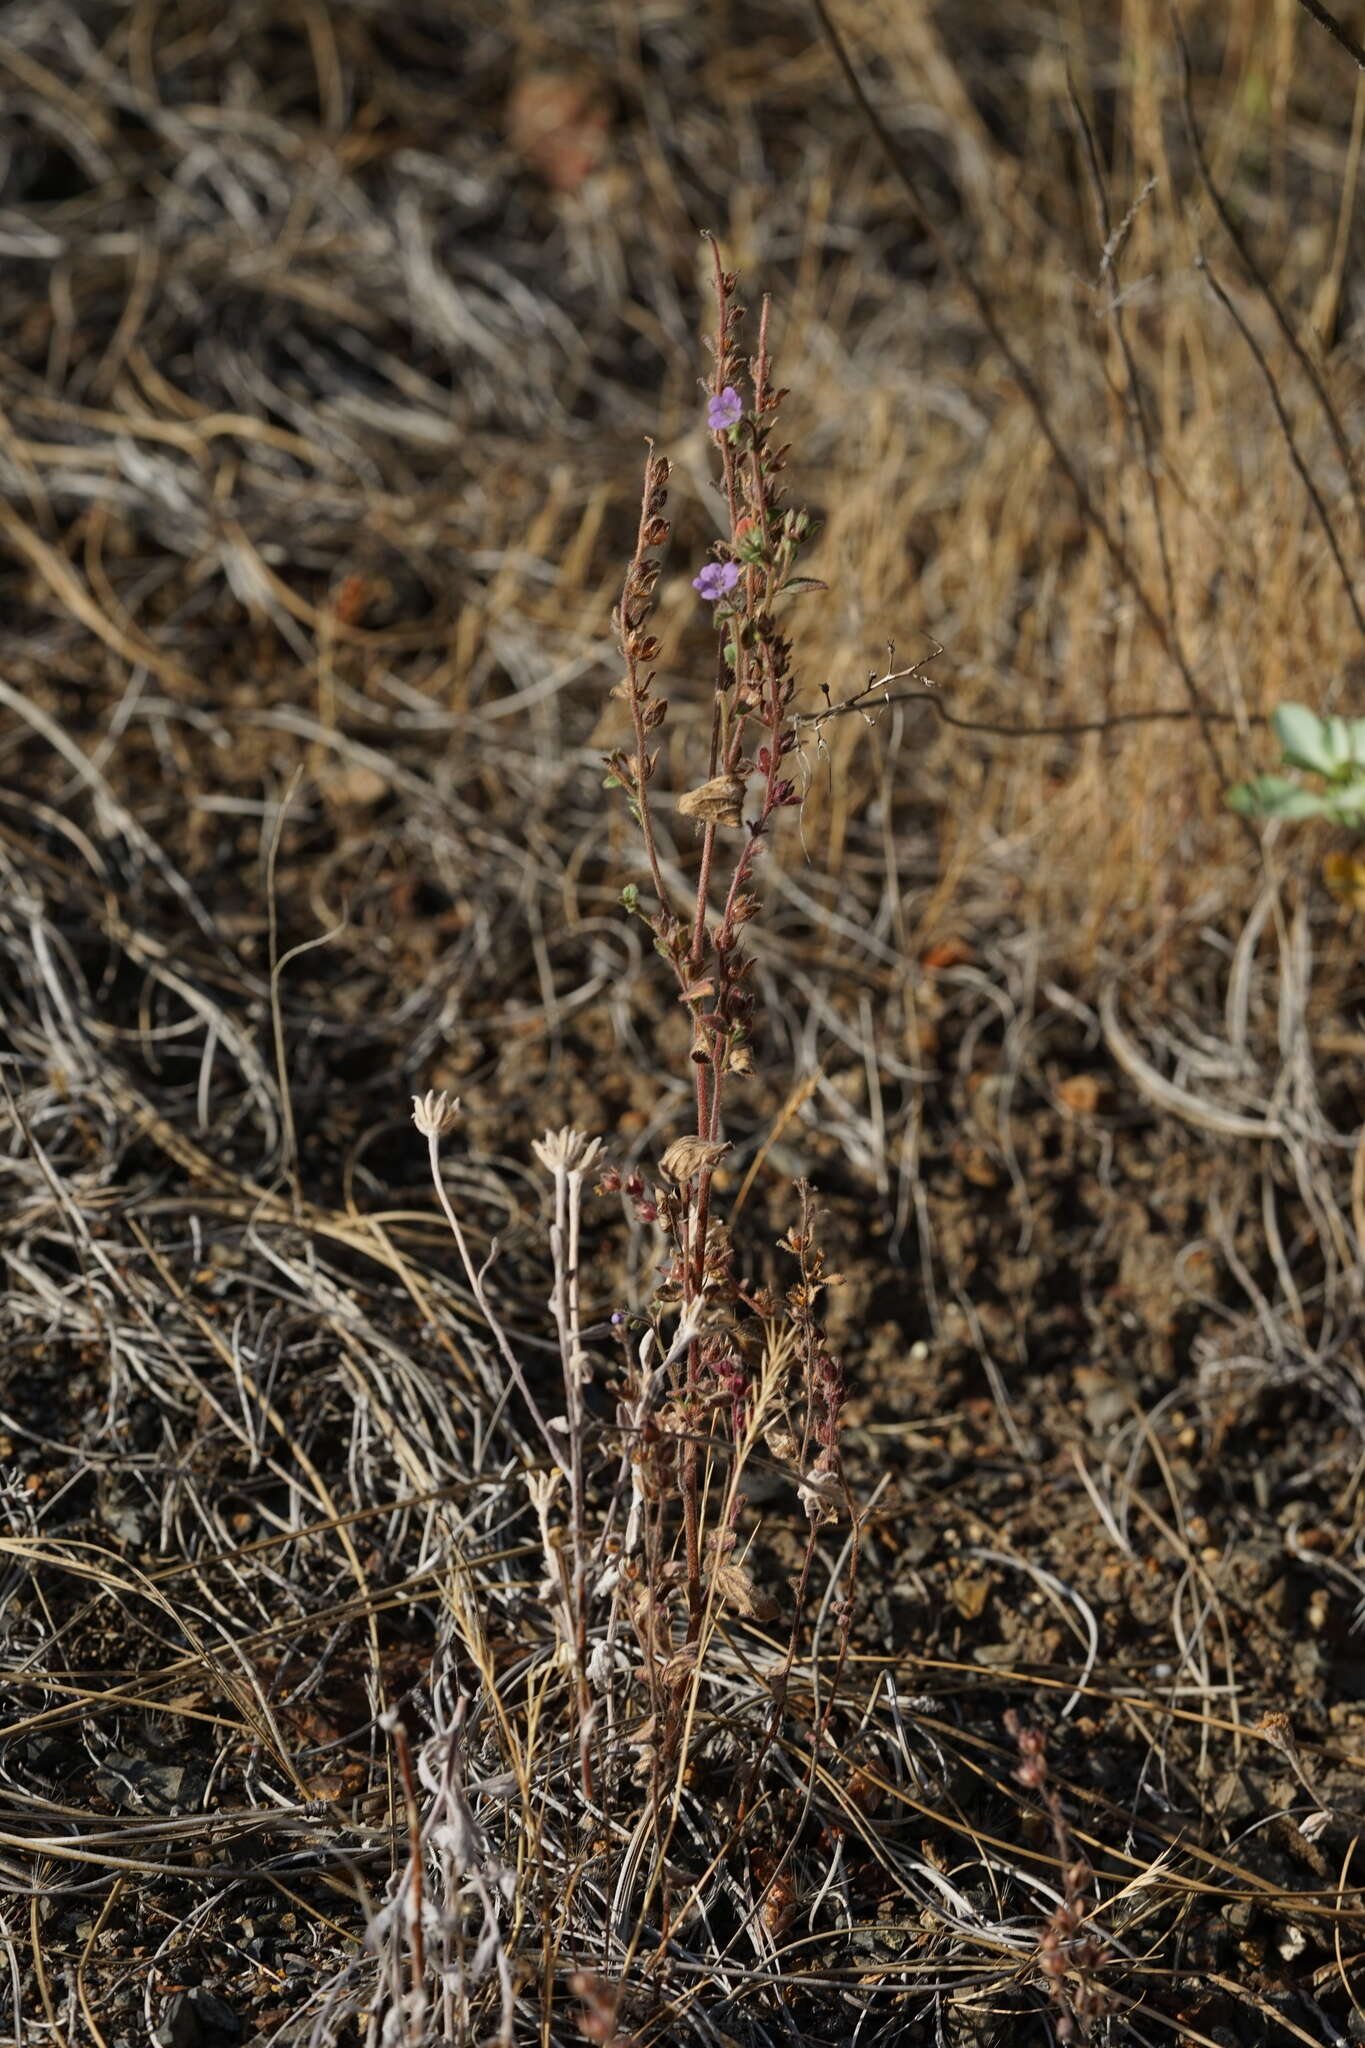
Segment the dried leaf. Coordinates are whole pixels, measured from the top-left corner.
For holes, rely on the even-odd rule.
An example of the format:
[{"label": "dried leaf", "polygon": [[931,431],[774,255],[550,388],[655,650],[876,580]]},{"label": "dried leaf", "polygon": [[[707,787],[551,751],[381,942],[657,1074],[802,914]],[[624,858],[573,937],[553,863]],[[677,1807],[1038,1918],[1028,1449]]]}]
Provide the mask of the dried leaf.
[{"label": "dried leaf", "polygon": [[936,973],[945,969],[969,963],[974,957],[973,948],[964,940],[955,937],[951,937],[929,946],[920,956],[920,965],[929,973]]},{"label": "dried leaf", "polygon": [[950,1589],[953,1605],[963,1618],[970,1621],[979,1618],[985,1607],[991,1591],[991,1579],[984,1574],[966,1571],[953,1580]]},{"label": "dried leaf", "polygon": [[1365,860],[1355,854],[1337,851],[1327,854],[1323,861],[1323,874],[1326,887],[1334,899],[1356,910],[1365,909]]},{"label": "dried leaf", "polygon": [[606,152],[610,113],[601,82],[588,70],[546,69],[526,71],[513,88],[507,108],[507,136],[512,147],[552,190],[567,194],[578,190],[600,165]]},{"label": "dried leaf", "polygon": [[724,1561],[715,1569],[714,1582],[719,1597],[747,1618],[763,1622],[774,1620],[780,1612],[780,1605],[770,1594],[760,1591],[747,1567],[733,1561]]}]

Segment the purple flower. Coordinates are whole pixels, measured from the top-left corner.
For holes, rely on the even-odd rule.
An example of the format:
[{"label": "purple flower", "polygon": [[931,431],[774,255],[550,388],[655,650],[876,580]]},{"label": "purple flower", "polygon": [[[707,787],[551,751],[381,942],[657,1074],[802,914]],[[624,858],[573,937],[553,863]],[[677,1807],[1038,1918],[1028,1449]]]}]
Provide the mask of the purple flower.
[{"label": "purple flower", "polygon": [[740,576],[740,566],[734,562],[719,563],[711,562],[704,566],[698,576],[693,579],[693,586],[707,602],[715,602],[735,588]]},{"label": "purple flower", "polygon": [[735,425],[742,416],[743,406],[738,392],[732,386],[726,386],[720,394],[710,398],[707,408],[707,425],[712,432],[721,432]]}]

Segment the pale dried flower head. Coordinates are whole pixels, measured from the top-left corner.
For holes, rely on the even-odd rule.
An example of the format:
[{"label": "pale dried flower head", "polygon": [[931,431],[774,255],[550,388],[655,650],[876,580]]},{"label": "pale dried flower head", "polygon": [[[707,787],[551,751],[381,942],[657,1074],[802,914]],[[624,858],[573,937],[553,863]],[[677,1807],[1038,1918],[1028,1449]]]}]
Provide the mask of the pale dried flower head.
[{"label": "pale dried flower head", "polygon": [[1282,1711],[1267,1711],[1253,1731],[1285,1755],[1291,1758],[1297,1754],[1297,1745],[1289,1716]]},{"label": "pale dried flower head", "polygon": [[691,1180],[700,1172],[713,1170],[732,1148],[728,1142],[709,1142],[696,1137],[685,1136],[675,1141],[662,1156],[660,1167],[666,1177],[682,1184]]},{"label": "pale dried flower head", "polygon": [[811,1522],[818,1525],[837,1519],[844,1497],[844,1490],[837,1473],[822,1455],[804,1476],[798,1490],[798,1500]]},{"label": "pale dried flower head", "polygon": [[454,1128],[459,1119],[461,1106],[458,1098],[448,1096],[446,1091],[429,1091],[423,1097],[413,1096],[413,1121],[420,1133],[429,1138],[440,1138]]},{"label": "pale dried flower head", "polygon": [[524,1484],[532,1505],[538,1515],[543,1514],[551,1505],[562,1483],[562,1473],[555,1469],[544,1471],[527,1470],[523,1475]]},{"label": "pale dried flower head", "polygon": [[677,809],[682,815],[706,823],[736,827],[741,824],[745,787],[743,779],[735,774],[723,774],[713,778],[696,789],[686,792],[677,799]]},{"label": "pale dried flower head", "polygon": [[533,1150],[540,1163],[551,1173],[563,1172],[584,1174],[592,1170],[603,1154],[603,1140],[590,1137],[573,1127],[565,1126],[558,1131],[547,1131],[542,1139],[533,1141]]}]

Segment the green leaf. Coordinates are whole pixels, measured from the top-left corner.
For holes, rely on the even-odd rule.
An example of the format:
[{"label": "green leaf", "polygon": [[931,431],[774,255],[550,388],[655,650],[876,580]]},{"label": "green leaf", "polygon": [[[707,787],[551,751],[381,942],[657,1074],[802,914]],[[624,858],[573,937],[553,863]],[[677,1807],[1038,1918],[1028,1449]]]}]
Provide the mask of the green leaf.
[{"label": "green leaf", "polygon": [[1337,775],[1348,774],[1353,766],[1350,728],[1346,720],[1338,715],[1332,715],[1323,721],[1326,744],[1333,763],[1332,774]]},{"label": "green leaf", "polygon": [[1334,786],[1324,797],[1324,807],[1327,814],[1340,823],[1358,826],[1365,816],[1365,776],[1357,775],[1354,779]]},{"label": "green leaf", "polygon": [[1244,815],[1296,819],[1325,815],[1331,800],[1308,790],[1285,776],[1265,775],[1230,789],[1226,800],[1230,808]]},{"label": "green leaf", "polygon": [[816,578],[807,576],[791,577],[783,584],[780,595],[785,596],[804,593],[810,591],[828,591],[828,584]]},{"label": "green leaf", "polygon": [[[1308,707],[1300,704],[1282,704],[1272,715],[1272,725],[1287,764],[1328,776],[1336,772],[1343,758],[1349,759],[1349,740],[1339,749],[1338,735],[1332,731],[1332,721],[1325,721]],[[1344,721],[1335,721],[1344,727]]]},{"label": "green leaf", "polygon": [[638,886],[634,883],[625,884],[620,893],[620,900],[623,907],[629,912],[634,913],[638,910],[639,894]]},{"label": "green leaf", "polygon": [[1356,765],[1365,766],[1365,718],[1355,718],[1347,721],[1350,737],[1351,758]]}]

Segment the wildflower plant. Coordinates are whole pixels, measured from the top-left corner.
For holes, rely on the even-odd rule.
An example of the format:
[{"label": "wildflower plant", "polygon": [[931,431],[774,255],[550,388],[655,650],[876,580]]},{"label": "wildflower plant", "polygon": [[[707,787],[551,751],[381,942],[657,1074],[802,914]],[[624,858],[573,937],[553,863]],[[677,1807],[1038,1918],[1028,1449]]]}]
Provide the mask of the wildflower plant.
[{"label": "wildflower plant", "polygon": [[[472,1296],[534,1431],[535,1460],[521,1474],[544,1574],[534,1592],[550,1638],[525,1666],[526,1732],[517,1735],[504,1690],[494,1709],[526,1808],[574,1806],[597,1827],[631,1785],[646,1787],[644,1809],[619,1836],[654,1840],[633,1898],[637,1928],[683,1919],[765,1803],[764,1763],[778,1769],[788,1686],[807,1623],[807,1592],[822,1533],[847,1519],[835,1670],[812,1732],[812,1780],[847,1654],[859,1531],[839,1459],[846,1377],[826,1341],[821,1304],[840,1276],[827,1271],[817,1238],[814,1196],[802,1183],[797,1218],[777,1249],[792,1263],[781,1294],[740,1273],[716,1181],[731,1151],[724,1105],[756,1068],[756,1015],[746,928],[760,913],[761,859],[782,813],[798,806],[796,683],[782,609],[795,594],[824,587],[796,567],[814,528],[806,512],[787,507],[766,301],[752,358],[744,360],[735,280],[716,259],[712,374],[703,412],[715,449],[724,530],[692,580],[715,639],[706,754],[667,796],[660,785],[661,736],[670,707],[656,686],[660,646],[651,626],[667,522],[668,461],[649,451],[636,540],[614,621],[625,670],[613,693],[625,707],[631,736],[605,763],[639,828],[646,878],[623,887],[623,907],[647,923],[689,1020],[690,1126],[663,1149],[654,1173],[609,1162],[601,1141],[569,1128],[547,1132],[533,1150],[552,1187],[550,1300],[561,1386],[551,1397],[502,1322],[486,1281],[497,1248],[478,1265],[441,1174],[440,1146],[460,1125],[460,1104],[434,1093],[414,1100],[413,1113]],[[767,1668],[720,1830],[683,1880],[671,1855],[722,1618],[765,1628],[782,1617],[782,1636],[762,1649]],[[652,1296],[595,1323],[584,1307],[584,1198],[588,1186],[622,1197],[662,1241]],[[758,1582],[743,1514],[747,1471],[757,1457],[786,1470],[789,1505],[805,1519],[805,1557],[784,1600]],[[417,1909],[382,1922],[384,1941],[409,1941],[408,1979],[392,1958],[394,2026],[422,2003],[425,1965],[413,1962],[423,1922]],[[470,1908],[467,1870],[459,1910],[481,1915],[475,1956],[486,1975],[504,1954],[501,1894],[488,1880]],[[692,829],[695,870],[684,896],[674,880],[676,854],[657,823],[665,803]],[[589,2024],[616,2028],[613,1986],[581,1971],[574,1981]],[[405,1883],[410,1901],[437,1875],[429,1848],[415,1836]],[[487,1673],[491,1654],[477,1616],[459,1624],[471,1664]],[[790,1842],[764,1886],[784,1883]],[[609,1880],[621,1899],[636,1881],[623,1870]]]},{"label": "wildflower plant", "polygon": [[[793,763],[798,745],[792,646],[782,623],[787,600],[823,585],[796,569],[815,528],[807,512],[786,506],[781,481],[789,450],[778,439],[778,416],[786,392],[774,384],[764,300],[753,358],[743,356],[737,282],[713,249],[716,317],[706,421],[714,442],[726,528],[692,585],[711,609],[716,648],[709,740],[703,774],[674,797],[676,811],[694,826],[698,842],[695,881],[685,903],[665,878],[654,821],[662,730],[670,707],[656,687],[659,644],[650,628],[661,556],[670,531],[666,513],[669,464],[651,450],[646,465],[636,544],[613,620],[626,669],[614,692],[629,714],[635,743],[608,756],[608,785],[622,789],[642,838],[654,901],[645,909],[633,882],[623,892],[625,907],[645,918],[690,1019],[695,1128],[664,1155],[665,1192],[633,1191],[672,1238],[673,1259],[664,1284],[686,1317],[706,1310],[706,1326],[688,1348],[685,1382],[679,1393],[688,1642],[700,1634],[705,1598],[698,1456],[717,1402],[742,1426],[753,1338],[778,1305],[737,1281],[729,1233],[714,1212],[715,1176],[727,1152],[723,1110],[728,1088],[754,1071],[755,1006],[744,929],[761,912],[757,869],[779,814],[801,802]],[[808,1417],[820,1407],[817,1360],[823,1356],[811,1287],[803,1278],[788,1309],[803,1337],[808,1367]],[[837,1464],[837,1404],[820,1440],[822,1502],[827,1498]],[[810,1452],[815,1425],[808,1420],[803,1451]]]},{"label": "wildflower plant", "polygon": [[1302,704],[1279,705],[1270,722],[1281,749],[1282,766],[1320,777],[1320,787],[1312,788],[1283,773],[1265,774],[1231,788],[1226,799],[1230,807],[1245,815],[1296,820],[1318,817],[1359,830],[1365,827],[1365,719],[1321,716]]},{"label": "wildflower plant", "polygon": [[[1365,719],[1320,715],[1302,704],[1289,703],[1278,706],[1270,722],[1280,745],[1282,767],[1317,777],[1316,787],[1283,772],[1264,774],[1232,787],[1226,795],[1229,807],[1247,817],[1296,821],[1318,818],[1359,835],[1365,828]],[[1337,848],[1325,854],[1321,868],[1328,891],[1340,902],[1357,910],[1365,907],[1365,862],[1360,853]]]}]

